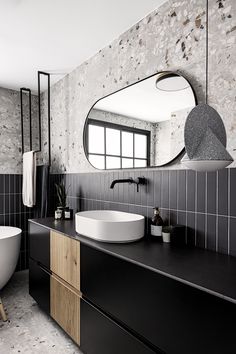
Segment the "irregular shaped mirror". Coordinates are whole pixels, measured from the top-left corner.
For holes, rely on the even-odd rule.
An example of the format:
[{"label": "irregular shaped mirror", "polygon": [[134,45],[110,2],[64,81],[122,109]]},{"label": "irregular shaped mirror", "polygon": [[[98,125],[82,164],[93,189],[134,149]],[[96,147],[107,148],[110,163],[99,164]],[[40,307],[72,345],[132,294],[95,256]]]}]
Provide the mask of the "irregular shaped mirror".
[{"label": "irregular shaped mirror", "polygon": [[94,167],[100,169],[138,168],[143,167],[163,166],[174,160],[184,149],[184,129],[185,121],[189,113],[197,104],[195,94],[189,82],[182,76],[173,72],[162,72],[154,75],[109,95],[97,101],[88,114],[84,130],[84,146],[87,158]]}]

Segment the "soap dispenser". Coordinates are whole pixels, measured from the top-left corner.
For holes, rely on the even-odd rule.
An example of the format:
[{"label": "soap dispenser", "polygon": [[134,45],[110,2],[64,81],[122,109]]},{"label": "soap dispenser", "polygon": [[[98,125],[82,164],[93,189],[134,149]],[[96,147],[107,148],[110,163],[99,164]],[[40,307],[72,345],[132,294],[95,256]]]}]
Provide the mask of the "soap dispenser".
[{"label": "soap dispenser", "polygon": [[161,242],[162,240],[162,233],[163,221],[160,215],[160,212],[158,207],[154,207],[156,208],[153,208],[153,216],[151,222],[151,236],[157,240]]}]

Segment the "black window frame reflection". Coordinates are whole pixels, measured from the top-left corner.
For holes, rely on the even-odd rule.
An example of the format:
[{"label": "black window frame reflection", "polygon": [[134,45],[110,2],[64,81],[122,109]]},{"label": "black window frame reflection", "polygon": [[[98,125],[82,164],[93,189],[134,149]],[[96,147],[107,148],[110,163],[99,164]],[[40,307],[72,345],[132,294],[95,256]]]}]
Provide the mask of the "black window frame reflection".
[{"label": "black window frame reflection", "polygon": [[[150,139],[151,133],[149,130],[145,130],[137,128],[129,127],[122,125],[114,123],[107,122],[89,118],[87,122],[86,127],[85,142],[86,154],[89,161],[89,155],[100,156],[104,156],[104,170],[123,169],[143,168],[150,167]],[[89,152],[89,125],[93,125],[105,128],[104,129],[104,154],[100,153]],[[120,155],[106,154],[106,128],[115,129],[120,131]],[[128,132],[133,134],[133,156],[126,156],[122,155],[122,132]],[[135,157],[135,134],[139,135],[143,135],[147,137],[146,144],[147,144],[146,149],[146,158],[141,158]],[[107,168],[106,157],[115,157],[120,158],[120,168]],[[133,163],[131,167],[122,167],[122,160],[123,158],[132,160]],[[146,167],[135,167],[135,160],[146,161]]]}]

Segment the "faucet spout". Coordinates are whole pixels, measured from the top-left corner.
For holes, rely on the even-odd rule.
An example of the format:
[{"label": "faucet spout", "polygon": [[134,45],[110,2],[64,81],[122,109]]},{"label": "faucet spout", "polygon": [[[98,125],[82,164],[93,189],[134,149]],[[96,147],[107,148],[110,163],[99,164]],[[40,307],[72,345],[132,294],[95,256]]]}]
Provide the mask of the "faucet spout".
[{"label": "faucet spout", "polygon": [[110,186],[111,189],[113,189],[116,184],[119,183],[130,183],[128,184],[134,183],[134,182],[133,178],[129,178],[127,179],[119,179],[113,180]]},{"label": "faucet spout", "polygon": [[145,177],[138,177],[135,181],[134,179],[130,177],[131,178],[125,179],[119,179],[113,180],[110,186],[111,189],[113,189],[116,184],[119,183],[123,183],[136,184],[137,188],[137,192],[139,192],[139,185],[145,185],[146,183],[147,182]]}]

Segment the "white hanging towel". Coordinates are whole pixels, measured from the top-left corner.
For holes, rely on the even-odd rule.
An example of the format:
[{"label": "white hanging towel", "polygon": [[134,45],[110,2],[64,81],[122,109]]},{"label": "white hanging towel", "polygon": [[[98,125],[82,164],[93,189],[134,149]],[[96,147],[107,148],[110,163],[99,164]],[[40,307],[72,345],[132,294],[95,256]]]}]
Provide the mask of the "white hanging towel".
[{"label": "white hanging towel", "polygon": [[23,183],[22,194],[23,204],[28,207],[32,207],[35,205],[36,201],[36,154],[33,150],[29,152],[23,154]]}]

